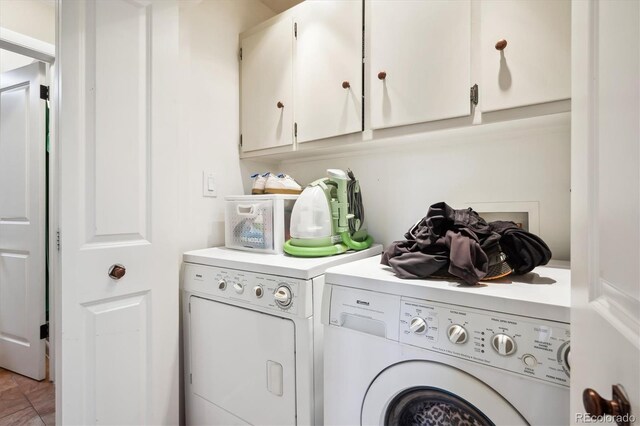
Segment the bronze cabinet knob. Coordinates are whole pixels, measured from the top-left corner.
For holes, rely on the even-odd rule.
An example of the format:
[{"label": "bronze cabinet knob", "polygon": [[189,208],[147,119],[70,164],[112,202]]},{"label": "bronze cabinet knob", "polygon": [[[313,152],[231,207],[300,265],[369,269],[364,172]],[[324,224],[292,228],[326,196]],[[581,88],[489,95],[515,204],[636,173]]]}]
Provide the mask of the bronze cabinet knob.
[{"label": "bronze cabinet knob", "polygon": [[284,108],[284,104],[280,101],[278,101],[277,104],[277,108],[281,109]]},{"label": "bronze cabinet knob", "polygon": [[498,41],[497,41],[495,45],[496,50],[497,50],[501,51],[505,49],[508,43],[507,44],[507,40],[503,39],[502,39]]},{"label": "bronze cabinet knob", "polygon": [[347,89],[350,88],[350,83],[347,81],[343,81],[342,83],[342,87],[343,89]]},{"label": "bronze cabinet knob", "polygon": [[620,385],[612,385],[612,400],[607,400],[602,397],[594,390],[590,388],[585,389],[583,393],[583,403],[586,411],[590,416],[597,417],[605,415],[619,416],[623,421],[616,423],[620,426],[630,425],[628,421],[624,421],[624,416],[628,417],[631,412],[631,407],[623,387]]},{"label": "bronze cabinet knob", "polygon": [[126,273],[126,269],[123,265],[117,264],[113,264],[110,268],[108,273],[109,277],[115,280],[118,280],[122,278]]},{"label": "bronze cabinet knob", "polygon": [[387,75],[388,74],[384,71],[382,71],[378,73],[378,79],[383,80],[385,80]]}]

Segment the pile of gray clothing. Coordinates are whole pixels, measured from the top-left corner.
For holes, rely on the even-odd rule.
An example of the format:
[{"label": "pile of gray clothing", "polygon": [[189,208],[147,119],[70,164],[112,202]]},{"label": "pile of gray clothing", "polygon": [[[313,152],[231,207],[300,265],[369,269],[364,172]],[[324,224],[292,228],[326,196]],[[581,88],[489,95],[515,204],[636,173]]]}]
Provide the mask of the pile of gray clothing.
[{"label": "pile of gray clothing", "polygon": [[470,208],[457,210],[450,207],[444,201],[431,206],[426,216],[413,226],[405,235],[405,240],[393,242],[382,255],[381,263],[391,267],[400,278],[420,278],[450,276],[458,278],[471,285],[476,284],[481,280],[487,278],[492,264],[489,260],[501,257],[509,267],[508,273],[523,274],[531,271],[537,266],[547,264],[552,255],[550,249],[541,238],[523,230],[513,222],[499,221],[488,223]]}]

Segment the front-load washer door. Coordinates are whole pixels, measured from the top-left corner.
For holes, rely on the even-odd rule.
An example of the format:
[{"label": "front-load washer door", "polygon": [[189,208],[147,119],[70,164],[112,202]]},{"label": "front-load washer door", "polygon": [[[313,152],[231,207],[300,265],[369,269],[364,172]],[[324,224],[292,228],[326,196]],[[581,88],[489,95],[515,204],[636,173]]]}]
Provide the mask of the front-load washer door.
[{"label": "front-load washer door", "polygon": [[[190,317],[191,367],[192,392],[246,423],[264,425],[294,425],[296,420],[295,375],[295,326],[291,320],[192,296],[190,300],[191,309]],[[208,424],[228,423],[228,416],[223,419],[207,419]]]},{"label": "front-load washer door", "polygon": [[456,368],[440,363],[425,361],[408,361],[391,366],[378,375],[371,384],[365,396],[362,409],[362,425],[409,426],[415,425],[497,426],[507,425],[511,426],[528,425],[514,407],[492,388],[470,375]]}]

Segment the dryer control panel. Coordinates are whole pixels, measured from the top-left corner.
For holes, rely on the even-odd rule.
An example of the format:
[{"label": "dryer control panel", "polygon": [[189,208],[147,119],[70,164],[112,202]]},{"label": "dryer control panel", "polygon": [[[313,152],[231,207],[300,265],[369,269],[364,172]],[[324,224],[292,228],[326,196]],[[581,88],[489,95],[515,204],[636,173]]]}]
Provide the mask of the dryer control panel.
[{"label": "dryer control panel", "polygon": [[185,263],[184,274],[184,287],[186,291],[198,293],[206,297],[227,300],[231,303],[239,305],[250,305],[247,307],[258,307],[278,313],[306,318],[312,316],[312,282],[298,279],[232,269]]},{"label": "dryer control panel", "polygon": [[562,385],[569,386],[570,356],[570,333],[569,324],[485,311],[411,298],[401,298],[399,340],[400,342],[527,376]]}]

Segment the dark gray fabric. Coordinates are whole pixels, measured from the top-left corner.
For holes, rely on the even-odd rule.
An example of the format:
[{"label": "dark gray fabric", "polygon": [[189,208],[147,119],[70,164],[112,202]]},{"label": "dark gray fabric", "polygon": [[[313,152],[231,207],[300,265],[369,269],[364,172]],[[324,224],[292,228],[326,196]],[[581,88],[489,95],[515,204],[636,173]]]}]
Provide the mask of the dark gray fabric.
[{"label": "dark gray fabric", "polygon": [[451,274],[470,284],[475,284],[486,275],[488,268],[488,257],[486,251],[499,250],[498,241],[500,236],[492,232],[487,222],[471,209],[456,210],[442,202],[431,206],[426,216],[409,230],[405,235],[406,241],[396,241],[383,253],[382,263],[392,267],[400,278],[426,278],[444,267]]},{"label": "dark gray fabric", "polygon": [[536,266],[546,264],[551,256],[551,252],[543,241],[538,237],[520,229],[512,222],[494,222],[489,224],[471,208],[456,210],[441,201],[431,206],[426,216],[408,230],[403,241],[394,241],[382,255],[381,263],[391,267],[400,278],[425,278],[445,271],[471,285],[475,284],[487,275],[489,267],[489,257],[504,251],[507,256],[507,262],[519,274],[528,272]]},{"label": "dark gray fabric", "polygon": [[516,274],[524,274],[529,272],[537,266],[546,265],[551,258],[552,254],[549,248],[541,238],[535,235],[520,229],[514,222],[500,221],[496,221],[489,224],[492,230],[501,235],[500,246],[507,256],[507,261],[514,270]]}]

